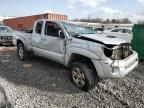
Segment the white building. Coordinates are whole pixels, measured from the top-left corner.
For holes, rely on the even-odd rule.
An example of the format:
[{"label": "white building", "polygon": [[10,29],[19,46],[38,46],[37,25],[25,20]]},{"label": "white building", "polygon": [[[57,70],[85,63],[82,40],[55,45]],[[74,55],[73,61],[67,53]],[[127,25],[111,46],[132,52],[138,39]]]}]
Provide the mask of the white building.
[{"label": "white building", "polygon": [[103,27],[107,29],[109,28],[122,27],[128,27],[132,28],[133,26],[133,24],[108,24],[96,23],[82,22],[76,22],[77,24],[89,27],[95,28],[99,28]]}]

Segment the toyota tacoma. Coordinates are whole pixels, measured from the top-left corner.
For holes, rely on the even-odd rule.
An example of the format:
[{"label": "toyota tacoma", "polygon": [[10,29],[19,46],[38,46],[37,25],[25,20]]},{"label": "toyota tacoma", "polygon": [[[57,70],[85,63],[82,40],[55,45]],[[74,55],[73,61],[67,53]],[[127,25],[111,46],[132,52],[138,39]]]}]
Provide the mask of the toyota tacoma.
[{"label": "toyota tacoma", "polygon": [[87,91],[95,87],[95,86],[100,80],[101,79],[114,78],[118,78],[123,77],[133,70],[138,64],[138,54],[134,51],[133,51],[130,43],[124,40],[111,36],[103,36],[92,30],[75,24],[71,22],[63,21],[57,21],[53,20],[41,19],[42,20],[37,20],[34,25],[33,30],[29,30],[27,33],[19,33],[17,37],[18,37],[16,42],[17,46],[17,53],[20,60],[26,60],[29,55],[29,54],[33,53],[34,55],[41,56],[59,63],[62,64],[69,69],[71,79],[78,88],[82,90]]}]

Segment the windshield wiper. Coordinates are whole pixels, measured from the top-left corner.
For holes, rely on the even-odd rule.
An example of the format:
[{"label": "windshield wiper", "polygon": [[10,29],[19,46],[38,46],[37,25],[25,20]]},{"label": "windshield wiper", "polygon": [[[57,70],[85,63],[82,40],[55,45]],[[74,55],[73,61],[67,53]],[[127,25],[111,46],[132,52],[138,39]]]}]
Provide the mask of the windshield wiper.
[{"label": "windshield wiper", "polygon": [[72,37],[76,37],[81,36],[81,35],[77,33],[77,34],[72,35]]},{"label": "windshield wiper", "polygon": [[[72,35],[72,37],[81,37],[82,36],[82,32],[81,34],[77,33],[77,34]],[[83,33],[86,34],[96,34],[94,33]]]},{"label": "windshield wiper", "polygon": [[87,34],[97,34],[95,33],[84,33]]}]

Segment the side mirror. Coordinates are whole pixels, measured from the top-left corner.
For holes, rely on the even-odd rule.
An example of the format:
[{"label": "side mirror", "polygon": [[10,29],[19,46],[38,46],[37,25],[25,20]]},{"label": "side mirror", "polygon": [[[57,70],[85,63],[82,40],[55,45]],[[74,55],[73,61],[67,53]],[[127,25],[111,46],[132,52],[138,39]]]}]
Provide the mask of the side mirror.
[{"label": "side mirror", "polygon": [[65,37],[64,33],[60,30],[58,30],[58,36],[61,38],[65,38]]}]

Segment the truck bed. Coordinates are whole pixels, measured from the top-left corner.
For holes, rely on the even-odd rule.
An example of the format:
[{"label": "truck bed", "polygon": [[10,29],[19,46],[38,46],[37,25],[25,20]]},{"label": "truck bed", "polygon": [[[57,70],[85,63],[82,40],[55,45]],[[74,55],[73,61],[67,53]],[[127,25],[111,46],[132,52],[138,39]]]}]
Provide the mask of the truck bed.
[{"label": "truck bed", "polygon": [[32,34],[29,30],[29,32],[27,31],[28,32],[24,31],[16,31],[15,34],[16,38],[19,39],[23,40],[24,42],[22,43],[25,43],[25,47],[29,50],[31,50],[31,46]]}]

